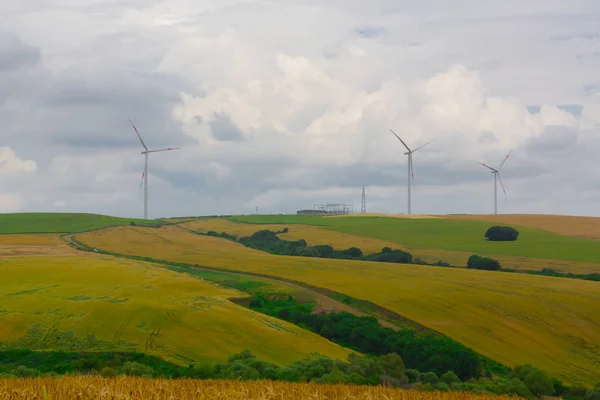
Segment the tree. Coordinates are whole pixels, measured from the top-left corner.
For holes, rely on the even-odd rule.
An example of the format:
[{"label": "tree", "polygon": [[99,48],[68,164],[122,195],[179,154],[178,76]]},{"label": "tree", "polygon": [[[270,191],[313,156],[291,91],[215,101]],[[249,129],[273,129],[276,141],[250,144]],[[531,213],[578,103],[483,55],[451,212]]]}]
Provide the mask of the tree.
[{"label": "tree", "polygon": [[344,250],[343,254],[347,255],[354,258],[360,258],[363,254],[362,250],[359,248],[355,247],[351,247],[346,250]]},{"label": "tree", "polygon": [[508,226],[491,226],[486,232],[484,236],[490,241],[514,241],[518,239],[519,233],[516,229]]},{"label": "tree", "polygon": [[592,388],[587,390],[584,397],[585,400],[600,400],[600,387],[595,387],[597,388]]},{"label": "tree", "polygon": [[534,395],[554,395],[555,393],[554,385],[550,376],[543,371],[528,364],[524,365],[520,365],[515,367],[513,371],[514,375],[519,378]]},{"label": "tree", "polygon": [[473,255],[469,257],[467,264],[467,268],[474,269],[496,271],[501,269],[500,263],[496,260],[490,258],[482,257],[477,255]]},{"label": "tree", "polygon": [[440,377],[440,381],[445,383],[449,385],[453,383],[457,383],[461,381],[460,380],[458,376],[452,371],[448,371]]},{"label": "tree", "polygon": [[420,373],[418,370],[412,369],[407,369],[406,372],[406,374],[409,380],[409,383],[415,383],[419,382]]}]

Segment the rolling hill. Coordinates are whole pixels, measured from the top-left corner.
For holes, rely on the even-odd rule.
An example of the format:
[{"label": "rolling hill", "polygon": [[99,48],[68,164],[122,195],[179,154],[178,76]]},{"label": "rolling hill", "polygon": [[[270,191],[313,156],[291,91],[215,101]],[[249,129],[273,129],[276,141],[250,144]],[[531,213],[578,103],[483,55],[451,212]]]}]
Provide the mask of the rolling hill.
[{"label": "rolling hill", "polygon": [[[0,259],[0,347],[22,347],[37,350],[91,351],[136,351],[160,356],[166,360],[185,365],[194,362],[222,362],[232,354],[249,347],[267,361],[287,364],[317,352],[344,359],[350,351],[296,326],[247,309],[228,300],[232,297],[241,297],[244,293],[224,288],[184,273],[175,272],[146,263],[81,252],[70,247],[53,235],[0,235],[0,254],[12,253]],[[19,240],[26,243],[19,248]]]},{"label": "rolling hill", "polygon": [[[227,240],[193,234],[181,226],[170,226],[157,229],[121,227],[76,235],[77,239],[87,245],[122,254],[147,257],[251,273],[259,273],[292,280],[332,290],[372,302],[449,336],[493,359],[508,365],[532,363],[571,383],[593,383],[600,371],[597,361],[600,351],[600,316],[594,311],[600,308],[600,290],[597,282],[528,275],[407,265],[269,255]],[[375,223],[383,224],[381,231],[398,240],[402,238],[393,234],[390,223],[379,219],[366,219],[369,223],[364,230],[367,236],[376,236]],[[428,235],[425,227],[421,227],[417,240],[437,236],[449,235],[448,241],[458,243],[449,231],[442,229]],[[336,229],[358,230],[356,223],[345,222],[341,225],[334,225]]]}]

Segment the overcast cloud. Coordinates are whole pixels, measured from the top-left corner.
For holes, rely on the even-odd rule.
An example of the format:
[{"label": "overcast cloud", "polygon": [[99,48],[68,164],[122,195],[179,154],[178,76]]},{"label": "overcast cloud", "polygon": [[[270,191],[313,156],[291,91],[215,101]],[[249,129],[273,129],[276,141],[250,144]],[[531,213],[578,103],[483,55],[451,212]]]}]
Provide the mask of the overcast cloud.
[{"label": "overcast cloud", "polygon": [[219,214],[291,212],[325,202],[351,203],[359,211],[362,185],[366,186],[368,212],[406,213],[407,160],[400,142],[389,132],[390,127],[413,147],[437,139],[414,155],[415,181],[412,213],[488,213],[493,211],[493,176],[477,160],[497,167],[511,148],[513,152],[501,171],[509,200],[499,193],[499,213],[550,213],[600,216],[600,9],[598,0],[539,0],[494,2],[470,0],[369,0],[279,0],[6,0],[0,10],[0,212],[31,211],[75,211],[137,217],[143,216],[142,148],[126,117],[133,119],[149,148],[182,147],[179,151],[151,154],[149,166],[149,217]]}]

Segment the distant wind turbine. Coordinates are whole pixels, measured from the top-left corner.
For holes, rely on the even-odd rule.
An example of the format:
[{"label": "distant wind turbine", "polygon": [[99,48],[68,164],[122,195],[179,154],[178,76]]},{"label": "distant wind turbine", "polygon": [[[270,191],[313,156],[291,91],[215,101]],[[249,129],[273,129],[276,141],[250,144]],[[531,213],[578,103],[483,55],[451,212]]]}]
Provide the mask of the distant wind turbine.
[{"label": "distant wind turbine", "polygon": [[494,175],[494,214],[497,214],[497,181],[499,180],[502,188],[505,195],[506,200],[507,198],[506,192],[501,179],[500,176],[499,172],[502,167],[511,153],[512,151],[511,149],[498,168],[498,169],[493,168],[487,165],[480,162],[476,162],[487,168],[491,170],[491,173],[495,174]]},{"label": "distant wind turbine", "polygon": [[180,148],[169,148],[154,150],[149,150],[145,144],[141,136],[132,121],[128,118],[140,141],[145,150],[146,151],[141,152],[145,157],[145,164],[144,171],[142,174],[142,180],[140,186],[144,185],[144,219],[148,219],[148,212],[147,214],[148,206],[148,159],[150,153],[161,152],[166,151],[177,150]]},{"label": "distant wind turbine", "polygon": [[428,144],[432,142],[435,138],[426,143],[419,147],[413,150],[410,149],[406,144],[394,131],[390,129],[391,132],[397,137],[407,150],[408,151],[403,154],[408,155],[408,182],[407,180],[408,186],[408,215],[412,214],[411,213],[411,179],[414,188],[414,174],[412,158],[412,154],[418,150],[424,147]]}]

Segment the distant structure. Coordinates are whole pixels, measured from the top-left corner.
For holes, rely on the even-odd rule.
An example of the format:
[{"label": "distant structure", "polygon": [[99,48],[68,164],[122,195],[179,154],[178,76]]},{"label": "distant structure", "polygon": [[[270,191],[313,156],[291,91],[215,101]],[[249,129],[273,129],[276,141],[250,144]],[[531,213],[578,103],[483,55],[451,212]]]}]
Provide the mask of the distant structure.
[{"label": "distant structure", "polygon": [[364,214],[366,213],[366,199],[365,188],[363,185],[362,192],[361,209],[361,213]]},{"label": "distant structure", "polygon": [[353,205],[351,204],[331,203],[327,203],[323,205],[313,205],[313,209],[306,209],[297,211],[297,215],[338,215],[349,214],[353,213]]}]

